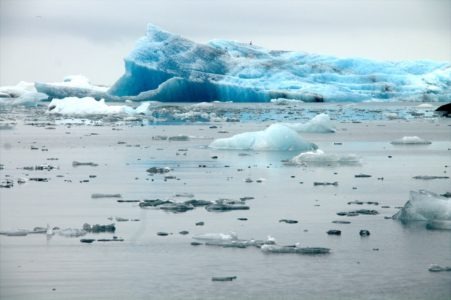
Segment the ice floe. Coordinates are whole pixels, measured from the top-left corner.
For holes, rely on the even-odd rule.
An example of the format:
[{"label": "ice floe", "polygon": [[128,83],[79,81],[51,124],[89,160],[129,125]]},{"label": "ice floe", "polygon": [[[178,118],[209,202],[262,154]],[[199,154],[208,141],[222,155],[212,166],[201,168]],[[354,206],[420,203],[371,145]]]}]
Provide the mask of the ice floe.
[{"label": "ice floe", "polygon": [[431,229],[444,229],[451,228],[450,222],[451,220],[451,199],[439,195],[425,190],[410,191],[410,198],[406,203],[402,209],[393,216],[393,219],[399,220],[405,223],[417,221],[428,221],[430,225]]},{"label": "ice floe", "polygon": [[392,141],[391,144],[396,145],[427,145],[432,143],[417,136],[405,136],[400,139]]},{"label": "ice floe", "polygon": [[318,150],[301,153],[290,160],[290,163],[306,166],[345,166],[360,165],[360,159],[356,155],[352,154],[347,155],[327,154],[323,151],[319,149]]},{"label": "ice floe", "polygon": [[280,124],[273,124],[264,130],[253,132],[247,132],[235,135],[229,138],[223,138],[214,140],[209,146],[211,148],[225,150],[247,150],[270,151],[308,151],[317,149],[316,145],[307,141],[306,141],[299,136],[296,131]]}]

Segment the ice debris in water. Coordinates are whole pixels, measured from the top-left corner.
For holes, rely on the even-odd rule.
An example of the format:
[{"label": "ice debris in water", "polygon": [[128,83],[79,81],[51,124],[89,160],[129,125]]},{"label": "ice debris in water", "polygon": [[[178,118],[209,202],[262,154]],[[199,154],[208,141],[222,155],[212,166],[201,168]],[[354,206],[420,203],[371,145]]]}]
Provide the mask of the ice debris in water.
[{"label": "ice debris in water", "polygon": [[451,199],[439,195],[425,190],[410,191],[410,199],[406,203],[402,209],[393,216],[393,219],[399,220],[405,223],[417,221],[428,221],[427,227],[431,229],[447,229],[451,228]]},{"label": "ice debris in water", "polygon": [[336,131],[330,119],[329,115],[325,114],[326,113],[321,113],[316,116],[307,122],[305,123],[284,123],[282,124],[293,129],[298,132],[322,133],[333,133]]},{"label": "ice debris in water", "polygon": [[209,148],[227,150],[247,150],[270,151],[308,151],[317,149],[316,145],[303,139],[292,129],[280,124],[274,124],[261,131],[243,133],[227,138],[222,138],[214,140],[209,146]]},{"label": "ice debris in water", "polygon": [[91,97],[78,98],[74,97],[68,97],[61,99],[53,99],[49,104],[47,112],[51,114],[76,115],[92,115],[97,114],[101,115],[116,114],[134,114],[134,109],[128,106],[122,105],[112,106],[114,105],[107,105],[103,99],[98,101]]},{"label": "ice debris in water", "polygon": [[290,160],[291,163],[299,165],[310,166],[337,166],[352,165],[356,165],[360,164],[360,159],[356,155],[352,154],[347,155],[327,154],[321,150],[317,149],[318,150],[301,153]]},{"label": "ice debris in water", "polygon": [[89,96],[115,100],[129,99],[136,100],[185,101],[209,101],[266,102],[279,98],[294,99],[312,102],[343,101],[363,101],[373,99],[391,100],[436,101],[446,101],[451,95],[451,72],[450,63],[426,60],[418,61],[380,61],[358,58],[344,58],[299,52],[269,50],[250,44],[224,40],[214,40],[204,44],[197,43],[149,24],[146,35],[137,41],[135,48],[125,59],[125,73],[107,92],[95,91],[91,86],[87,88],[62,86],[43,84],[36,84],[37,90],[46,94],[53,98],[71,96]]},{"label": "ice debris in water", "polygon": [[424,145],[431,144],[431,142],[423,139],[417,136],[405,136],[400,139],[392,141],[391,144],[396,145]]}]

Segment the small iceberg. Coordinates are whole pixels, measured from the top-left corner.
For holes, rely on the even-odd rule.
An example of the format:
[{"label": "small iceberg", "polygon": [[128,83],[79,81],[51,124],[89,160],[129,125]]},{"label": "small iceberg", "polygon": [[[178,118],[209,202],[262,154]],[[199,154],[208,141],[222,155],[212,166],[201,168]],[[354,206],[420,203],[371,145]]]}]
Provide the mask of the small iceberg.
[{"label": "small iceberg", "polygon": [[451,228],[450,222],[451,220],[451,199],[439,195],[425,190],[410,191],[410,198],[406,203],[403,208],[392,217],[394,219],[406,223],[418,221],[426,221],[428,229],[447,229]]},{"label": "small iceberg", "polygon": [[297,132],[320,133],[332,133],[337,132],[331,121],[329,115],[325,114],[326,113],[321,113],[316,116],[307,122],[305,123],[283,123],[283,125],[293,129]]},{"label": "small iceberg", "polygon": [[339,166],[360,165],[360,159],[356,155],[352,154],[346,155],[326,154],[321,149],[316,149],[318,150],[301,153],[290,160],[290,162],[296,165],[311,166]]},{"label": "small iceberg", "polygon": [[317,149],[316,145],[303,139],[292,129],[280,124],[274,124],[261,131],[243,133],[227,138],[222,138],[214,140],[209,146],[210,148],[224,150],[246,150],[269,151],[308,151]]},{"label": "small iceberg", "polygon": [[432,143],[417,136],[404,136],[403,138],[396,140],[392,141],[391,144],[396,145],[427,145]]}]

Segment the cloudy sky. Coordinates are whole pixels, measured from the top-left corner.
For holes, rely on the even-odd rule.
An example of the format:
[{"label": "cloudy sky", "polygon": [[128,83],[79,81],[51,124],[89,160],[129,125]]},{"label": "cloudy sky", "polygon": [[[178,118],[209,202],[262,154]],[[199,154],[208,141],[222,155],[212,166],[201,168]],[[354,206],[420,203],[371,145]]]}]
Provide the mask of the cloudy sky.
[{"label": "cloudy sky", "polygon": [[65,76],[71,74],[84,74],[94,83],[111,84],[123,73],[123,58],[133,47],[134,41],[145,33],[146,24],[150,22],[170,31],[199,42],[205,42],[214,38],[222,38],[254,43],[272,49],[294,50],[343,56],[355,56],[379,59],[399,60],[404,59],[430,59],[451,61],[451,0],[224,0],[114,0],[0,0],[0,85],[14,84],[20,81],[59,81]]}]

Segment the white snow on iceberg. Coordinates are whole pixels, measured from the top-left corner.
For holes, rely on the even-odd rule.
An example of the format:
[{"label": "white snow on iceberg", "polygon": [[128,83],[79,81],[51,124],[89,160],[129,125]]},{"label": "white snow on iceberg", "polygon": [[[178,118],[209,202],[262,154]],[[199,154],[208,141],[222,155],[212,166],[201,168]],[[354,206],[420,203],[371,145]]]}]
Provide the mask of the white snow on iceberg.
[{"label": "white snow on iceberg", "polygon": [[51,114],[74,115],[93,115],[97,114],[101,115],[116,114],[132,114],[136,112],[133,108],[123,105],[115,106],[111,105],[107,105],[103,99],[98,101],[91,97],[78,98],[74,97],[68,97],[63,99],[53,99],[49,104],[47,112]]},{"label": "white snow on iceberg", "polygon": [[403,138],[396,140],[392,141],[391,144],[396,145],[427,145],[432,143],[417,136],[404,136]]},{"label": "white snow on iceberg", "polygon": [[360,160],[357,156],[352,154],[347,155],[325,154],[322,150],[318,149],[315,151],[311,151],[302,153],[292,158],[290,162],[298,165],[311,166],[343,166],[347,165],[348,166],[356,165],[360,164]]},{"label": "white snow on iceberg", "polygon": [[316,116],[309,121],[305,123],[284,123],[282,124],[293,129],[298,132],[321,133],[332,133],[336,131],[330,119],[329,115],[322,113]]},{"label": "white snow on iceberg", "polygon": [[446,198],[431,192],[423,190],[410,192],[410,198],[401,210],[393,216],[393,219],[399,220],[403,222],[422,221],[451,221],[451,198]]},{"label": "white snow on iceberg", "polygon": [[255,132],[246,132],[227,138],[216,139],[208,146],[211,148],[225,150],[247,150],[270,151],[308,151],[317,149],[316,145],[303,139],[292,129],[280,124],[273,124],[264,130]]}]

